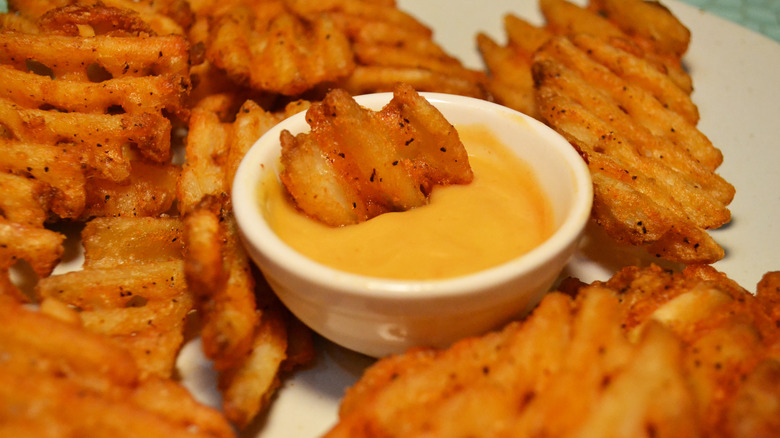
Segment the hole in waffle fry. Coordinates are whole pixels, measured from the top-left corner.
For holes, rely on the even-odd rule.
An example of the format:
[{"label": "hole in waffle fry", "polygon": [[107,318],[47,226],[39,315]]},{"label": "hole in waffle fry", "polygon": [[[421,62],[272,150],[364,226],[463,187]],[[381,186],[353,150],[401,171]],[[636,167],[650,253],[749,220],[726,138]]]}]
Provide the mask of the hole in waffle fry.
[{"label": "hole in waffle fry", "polygon": [[127,113],[121,105],[112,105],[106,108],[106,114],[111,115],[117,115]]},{"label": "hole in waffle fry", "polygon": [[112,79],[113,75],[106,69],[98,63],[92,63],[87,66],[86,72],[88,80],[97,83],[106,81]]},{"label": "hole in waffle fry", "polygon": [[148,303],[148,299],[140,295],[134,295],[133,297],[128,300],[125,304],[125,307],[128,308],[134,307],[136,308],[143,307]]},{"label": "hole in waffle fry", "polygon": [[29,72],[42,76],[47,76],[53,79],[55,77],[52,69],[44,64],[38,61],[32,59],[28,59],[24,62],[26,67]]}]

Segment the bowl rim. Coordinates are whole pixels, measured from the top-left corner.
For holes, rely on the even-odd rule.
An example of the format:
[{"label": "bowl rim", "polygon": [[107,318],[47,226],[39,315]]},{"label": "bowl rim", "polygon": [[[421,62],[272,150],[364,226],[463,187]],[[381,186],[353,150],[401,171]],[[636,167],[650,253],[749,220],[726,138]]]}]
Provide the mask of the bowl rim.
[{"label": "bowl rim", "polygon": [[[267,154],[266,148],[279,148],[279,135],[284,128],[295,134],[308,131],[309,126],[305,121],[305,111],[296,114],[277,124],[260,137],[246,153],[236,172],[231,197],[234,215],[241,238],[251,259],[254,248],[266,261],[309,282],[325,286],[329,291],[338,290],[341,296],[365,297],[369,296],[380,299],[427,300],[444,297],[451,298],[503,284],[519,275],[537,270],[557,256],[582,235],[592,207],[593,193],[591,175],[585,162],[567,140],[545,124],[520,112],[492,102],[470,97],[428,92],[419,92],[435,106],[446,105],[466,106],[477,111],[489,111],[521,117],[537,135],[542,136],[564,159],[572,173],[575,187],[574,203],[553,234],[532,250],[498,265],[472,273],[447,278],[426,280],[381,278],[342,271],[315,261],[298,252],[281,239],[267,224],[258,205],[256,191],[262,177],[266,172],[256,163]],[[391,92],[356,95],[355,100],[362,106],[376,110],[393,98]],[[265,275],[267,266],[255,259],[254,261]]]}]

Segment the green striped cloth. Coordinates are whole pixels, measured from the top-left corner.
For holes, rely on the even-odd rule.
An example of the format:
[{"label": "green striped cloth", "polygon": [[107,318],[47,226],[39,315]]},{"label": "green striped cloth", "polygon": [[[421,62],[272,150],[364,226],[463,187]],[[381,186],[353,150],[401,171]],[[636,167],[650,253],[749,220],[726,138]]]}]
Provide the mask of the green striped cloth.
[{"label": "green striped cloth", "polygon": [[780,0],[681,0],[686,3],[739,24],[780,42]]}]

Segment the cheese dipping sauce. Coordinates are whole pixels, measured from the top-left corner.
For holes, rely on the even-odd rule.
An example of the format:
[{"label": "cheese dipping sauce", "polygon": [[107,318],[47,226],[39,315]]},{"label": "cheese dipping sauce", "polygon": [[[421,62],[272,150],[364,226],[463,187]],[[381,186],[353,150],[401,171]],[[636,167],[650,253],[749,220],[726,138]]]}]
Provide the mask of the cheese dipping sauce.
[{"label": "cheese dipping sauce", "polygon": [[436,186],[430,195],[429,204],[403,212],[384,213],[360,224],[337,227],[324,225],[298,211],[287,198],[286,192],[274,173],[259,183],[259,201],[268,224],[283,241],[302,254],[320,263],[346,272],[382,278],[405,279],[439,279],[464,275],[495,266],[528,252],[546,240],[554,232],[553,210],[534,177],[531,168],[504,145],[483,125],[458,125],[457,130],[467,151],[475,179],[468,185]]}]

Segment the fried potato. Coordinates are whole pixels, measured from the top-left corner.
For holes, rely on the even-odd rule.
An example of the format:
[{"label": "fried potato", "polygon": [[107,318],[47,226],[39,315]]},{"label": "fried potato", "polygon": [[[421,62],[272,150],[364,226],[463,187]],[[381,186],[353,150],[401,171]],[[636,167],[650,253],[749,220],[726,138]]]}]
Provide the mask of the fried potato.
[{"label": "fried potato", "polygon": [[[120,181],[126,180],[132,170],[125,149],[129,147],[137,148],[146,158],[154,162],[163,163],[171,159],[171,122],[163,116],[147,113],[134,115],[124,114],[111,115],[107,114],[87,114],[67,113],[23,108],[9,100],[0,98],[0,114],[3,118],[3,124],[9,134],[21,141],[66,145],[85,167],[87,176]],[[0,65],[0,78],[5,69]],[[88,125],[93,129],[87,130],[83,128]]]},{"label": "fried potato", "polygon": [[170,377],[182,342],[187,315],[195,306],[187,289],[184,273],[182,231],[183,226],[179,218],[142,218],[120,217],[94,219],[87,224],[82,232],[85,258],[84,269],[41,279],[35,287],[38,296],[57,300],[77,308],[80,321],[88,329],[105,335],[128,350],[136,360],[143,375]]},{"label": "fried potato", "polygon": [[[780,392],[776,383],[759,388],[759,382],[770,383],[766,380],[776,375],[780,364],[775,350],[780,334],[769,293],[765,295],[767,283],[777,273],[768,273],[759,285],[755,296],[708,265],[687,268],[680,276],[663,273],[657,268],[648,269],[628,268],[605,283],[613,290],[628,290],[624,297],[627,308],[626,321],[630,334],[642,330],[647,320],[658,321],[672,330],[685,346],[686,355],[683,360],[698,407],[698,416],[704,420],[703,435],[741,436],[746,433],[750,436],[772,435],[780,431],[780,425],[776,420],[780,405]],[[752,404],[751,396],[760,396],[766,404],[767,408],[745,409]]]},{"label": "fried potato", "polygon": [[11,30],[31,34],[38,33],[38,28],[34,21],[20,15],[4,13],[0,15],[0,30]]},{"label": "fried potato", "polygon": [[[62,32],[67,29],[73,32],[72,24],[89,24],[89,20],[96,23],[98,28],[110,27],[112,22],[125,21],[121,27],[122,31],[127,32],[127,20],[136,20],[144,23],[143,27],[158,35],[184,34],[193,21],[189,3],[185,0],[80,0],[76,2],[69,0],[27,0],[23,1],[9,0],[10,9],[31,22],[42,19],[49,15],[49,19],[54,22],[50,25],[51,30]],[[78,34],[86,29],[83,25],[75,34]]]},{"label": "fried potato", "polygon": [[86,188],[85,210],[80,217],[85,220],[95,217],[156,217],[171,211],[176,199],[176,189],[178,176],[181,170],[179,166],[171,164],[161,164],[138,160],[131,162],[132,168],[127,181],[119,183],[110,180],[94,179]]},{"label": "fried potato", "polygon": [[[12,244],[0,256],[0,299],[19,302],[36,301],[41,313],[78,327],[79,332],[96,334],[134,368],[131,381],[125,384],[104,380],[86,390],[61,379],[53,386],[45,383],[25,397],[17,397],[23,386],[10,384],[2,396],[26,409],[39,397],[48,397],[35,416],[26,414],[2,427],[2,433],[42,433],[34,425],[37,417],[61,426],[46,431],[67,434],[86,431],[94,436],[179,435],[188,426],[188,436],[234,436],[221,413],[201,407],[173,379],[175,362],[194,309],[203,312],[205,322],[201,335],[219,370],[225,408],[237,426],[245,427],[267,405],[282,373],[313,358],[310,332],[293,323],[277,302],[255,304],[255,276],[241,247],[227,200],[233,174],[245,152],[263,132],[289,113],[271,113],[250,101],[236,112],[245,97],[207,98],[203,110],[213,111],[217,119],[199,117],[191,127],[186,173],[192,185],[181,184],[188,196],[177,199],[183,218],[172,218],[181,168],[173,162],[174,129],[190,119],[190,48],[183,35],[192,22],[187,3],[175,0],[158,2],[111,0],[102,3],[80,2],[74,5],[37,0],[12,7],[34,26],[3,25],[0,41],[6,49],[0,56],[0,80],[4,85],[0,99],[1,133],[0,188],[19,192],[0,201],[0,211],[10,230],[31,229],[23,236],[15,231],[7,236]],[[42,227],[60,218],[86,222],[82,235],[84,262],[83,269],[41,278],[28,298],[10,280],[7,266],[28,258],[41,277],[48,275],[55,256],[42,254],[37,245],[46,233],[61,236]],[[218,158],[207,144],[198,149],[199,125],[225,125],[224,155]],[[217,219],[217,227],[204,232],[204,241],[190,246],[185,261],[184,246],[201,228],[194,227],[195,212],[207,220]],[[216,267],[221,279],[211,278],[197,270],[198,266]],[[202,199],[216,199],[216,209],[201,207]],[[287,326],[291,326],[291,357],[288,361]],[[203,173],[210,165],[214,173],[209,186]],[[25,356],[19,356],[19,374],[29,363]],[[134,422],[119,430],[125,416],[132,416]],[[78,421],[65,422],[71,415],[82,415]],[[193,166],[202,151],[202,167]],[[78,403],[70,399],[74,393],[81,394]],[[203,282],[188,284],[189,277]],[[56,248],[62,253],[61,238]]]},{"label": "fried potato", "polygon": [[85,255],[84,268],[100,268],[138,263],[165,262],[182,258],[183,247],[184,243],[182,239],[183,225],[180,219],[174,218],[132,218],[116,219],[100,218],[89,221],[82,232],[82,243]]},{"label": "fried potato", "polygon": [[215,7],[207,11],[195,11],[201,16],[211,16],[207,38],[204,42],[208,60],[216,66],[224,70],[231,79],[240,84],[247,85],[256,90],[268,91],[288,95],[298,95],[321,83],[335,80],[348,74],[354,67],[353,57],[347,38],[325,17],[309,20],[290,12],[282,1],[259,2],[234,2]]},{"label": "fried potato", "polygon": [[[326,436],[410,436],[420,434],[445,436],[740,436],[741,429],[770,435],[776,432],[779,392],[773,379],[779,364],[774,349],[780,332],[775,324],[768,324],[765,304],[712,268],[699,266],[675,273],[655,267],[625,269],[606,282],[584,283],[565,282],[566,293],[549,293],[531,315],[494,332],[460,341],[445,350],[420,348],[378,360],[348,392],[340,405],[339,422]],[[767,408],[748,411],[751,404],[748,394],[760,394]],[[757,381],[769,384],[761,391]]]},{"label": "fried potato", "polygon": [[41,181],[28,178],[24,176],[7,173],[0,173],[0,191],[3,195],[0,199],[0,215],[11,222],[39,227],[43,227],[44,222],[47,218],[52,194],[49,186]]},{"label": "fried potato", "polygon": [[101,5],[82,4],[69,6],[43,2],[21,5],[23,15],[36,19],[36,34],[5,30],[0,33],[3,52],[0,56],[0,81],[5,84],[0,93],[4,158],[0,170],[9,174],[32,177],[43,183],[37,189],[48,219],[88,219],[95,216],[136,215],[160,215],[173,205],[172,188],[178,169],[171,164],[172,126],[188,118],[189,58],[187,41],[181,36],[157,36],[146,30],[134,11]]},{"label": "fried potato", "polygon": [[20,71],[27,71],[26,59],[30,58],[47,67],[55,78],[65,78],[69,80],[88,80],[88,69],[90,65],[98,66],[112,77],[142,77],[151,75],[168,74],[186,76],[189,68],[188,42],[179,36],[147,36],[105,37],[98,35],[94,37],[76,37],[56,35],[32,35],[8,31],[0,33],[0,42],[5,50],[0,55],[0,63],[11,66]]},{"label": "fried potato", "polygon": [[[230,207],[229,195],[235,170],[245,153],[264,132],[284,118],[307,107],[306,103],[296,102],[289,104],[284,112],[274,113],[268,112],[252,101],[243,102],[231,123],[236,96],[228,95],[215,95],[201,99],[192,113],[186,147],[187,159],[178,183],[179,209],[184,219],[185,269],[187,283],[196,300],[196,306],[202,315],[203,323],[201,334],[205,354],[212,359],[219,374],[218,386],[223,396],[223,411],[238,428],[245,428],[268,403],[278,384],[280,372],[287,356],[289,316],[278,310],[275,295],[256,281],[248,257],[240,243],[238,232]],[[301,349],[312,344],[297,339],[305,339],[311,333],[296,331],[296,358],[304,360],[312,358]]]},{"label": "fried potato", "polygon": [[636,40],[651,42],[654,49],[660,53],[670,54],[680,58],[687,50],[690,40],[690,32],[665,6],[658,2],[649,2],[638,0],[591,0],[589,7],[615,24]]},{"label": "fried potato", "polygon": [[148,24],[141,19],[138,14],[128,9],[105,7],[101,4],[90,5],[72,4],[49,10],[37,19],[39,29],[47,33],[77,36],[94,36],[97,32],[109,36],[117,36],[143,34],[153,33]]},{"label": "fried potato", "polygon": [[335,82],[335,87],[344,89],[354,95],[383,91],[391,91],[396,83],[403,82],[410,84],[419,91],[435,91],[479,97],[486,97],[483,85],[484,74],[465,68],[459,60],[447,54],[445,50],[434,41],[432,30],[412,16],[399,9],[393,2],[376,2],[357,0],[347,0],[320,2],[295,0],[286,2],[297,13],[306,17],[326,16],[334,22],[338,28],[347,35],[353,52],[356,66],[348,76]]},{"label": "fried potato", "polygon": [[16,223],[0,218],[0,268],[7,269],[16,264],[19,259],[27,262],[39,276],[48,276],[59,262],[64,250],[62,244],[65,238],[62,234],[43,228]]},{"label": "fried potato", "polygon": [[530,69],[531,61],[526,58],[519,56],[512,49],[500,45],[485,34],[478,34],[477,43],[481,55],[486,65],[490,66],[490,79],[486,85],[495,102],[521,112],[537,119],[540,117],[537,110],[533,90],[533,80]]},{"label": "fried potato", "polygon": [[405,83],[422,92],[437,92],[482,98],[486,95],[481,81],[476,85],[473,80],[447,74],[443,74],[420,68],[392,66],[379,66],[370,65],[366,66],[357,66],[349,77],[337,83],[337,87],[346,90],[353,95],[367,94],[378,92],[390,92],[395,83]]},{"label": "fried potato", "polygon": [[[729,222],[730,213],[727,207],[734,195],[734,188],[714,172],[722,160],[722,154],[693,124],[655,93],[659,87],[645,88],[647,82],[658,83],[663,79],[650,75],[638,81],[635,75],[654,70],[621,68],[625,65],[642,64],[641,60],[584,33],[570,38],[555,37],[535,53],[533,69],[537,101],[542,118],[575,146],[589,165],[594,182],[594,218],[614,239],[642,246],[669,260],[686,263],[711,263],[723,257],[723,250],[705,231]],[[608,56],[611,60],[601,64],[600,59]]]},{"label": "fried potato", "polygon": [[[53,1],[49,3],[60,3],[50,7],[49,11],[53,9],[57,11],[57,21],[63,23],[54,28],[63,31],[76,24],[91,24],[81,16],[87,14],[90,21],[97,21],[101,27],[106,20],[112,21],[113,16],[103,17],[95,17],[97,11],[110,13],[116,11],[113,15],[118,15],[126,20],[131,19],[144,24],[137,27],[155,35],[185,34],[193,19],[188,2],[181,0],[147,0],[143,1],[121,0],[80,1],[74,11],[63,11],[62,7],[70,2]],[[48,18],[46,13],[37,16],[42,20]],[[18,5],[25,9],[29,9],[29,5]],[[122,31],[127,32],[127,26],[122,26]]]},{"label": "fried potato", "polygon": [[34,311],[4,300],[0,306],[0,313],[4,322],[0,331],[0,351],[4,358],[0,366],[0,404],[14,408],[0,412],[2,431],[33,431],[34,436],[74,436],[88,431],[90,436],[189,436],[234,437],[230,427],[217,411],[197,403],[185,389],[172,381],[153,378],[143,379],[129,354],[102,336],[86,330],[77,324],[60,320],[45,313]]},{"label": "fried potato", "polygon": [[[0,78],[11,87],[3,87],[3,96],[21,105],[33,108],[52,107],[62,111],[103,114],[112,111],[133,114],[160,114],[163,110],[186,119],[187,115],[185,100],[189,87],[188,79],[180,75],[167,73],[153,76],[135,77],[118,77],[96,82],[86,81],[58,80],[45,76],[26,73],[4,65]],[[78,100],[72,99],[73,94],[81,96]],[[23,83],[26,87],[23,92],[19,88]]]},{"label": "fried potato", "polygon": [[63,218],[72,218],[77,217],[82,213],[85,203],[85,189],[86,179],[81,170],[80,158],[72,152],[71,148],[31,142],[23,142],[0,138],[0,148],[3,152],[0,156],[0,171],[14,175],[22,176],[45,184],[46,189],[51,195],[51,211]]},{"label": "fried potato", "polygon": [[[0,55],[0,134],[0,188],[3,194],[0,206],[8,246],[2,252],[2,282],[11,284],[3,293],[21,300],[41,301],[48,286],[40,280],[37,289],[23,293],[8,280],[8,269],[19,260],[25,260],[39,277],[47,277],[62,257],[64,236],[47,228],[61,219],[83,221],[98,216],[157,216],[170,210],[175,199],[175,186],[179,168],[171,163],[172,127],[189,117],[187,98],[190,86],[188,42],[181,36],[158,37],[133,11],[96,4],[62,5],[36,0],[21,6],[20,16],[33,26],[2,26],[0,41],[4,49]],[[124,305],[146,306],[146,297],[119,304],[119,308],[80,308],[76,315],[80,323],[89,321],[88,328],[109,333],[113,340],[128,347],[148,374],[170,375],[181,341],[185,317],[193,305],[184,288],[177,289],[180,296],[166,305],[153,303],[143,310],[123,309]],[[107,267],[108,273],[98,269],[53,279],[51,284],[62,286],[62,296],[71,295],[69,304],[90,301],[80,295],[84,284],[96,295],[102,286],[124,297],[136,280],[147,286],[145,275]],[[161,284],[172,277],[168,269],[157,279]],[[141,331],[136,324],[142,317],[149,323]],[[97,277],[103,284],[92,282]]]},{"label": "fried potato", "polygon": [[[602,9],[595,11],[580,7],[565,0],[540,0],[540,7],[548,26],[555,34],[564,35],[583,33],[605,40],[618,39],[630,40],[641,47],[644,56],[675,81],[677,85],[688,93],[692,92],[691,78],[684,70],[680,62],[682,56],[687,48],[687,39],[680,42],[680,52],[671,54],[666,52],[667,47],[657,41],[657,36],[647,32],[636,32],[632,27],[638,26],[631,23],[647,23],[647,27],[652,26],[651,22],[676,22],[682,32],[689,32],[664,6],[641,6],[642,0],[628,0],[623,7],[617,7],[622,14],[607,12]],[[628,33],[624,32],[621,26],[627,29]],[[616,12],[616,8],[612,6],[612,12]],[[600,12],[605,12],[605,16]]]},{"label": "fried potato", "polygon": [[[593,1],[585,8],[564,0],[541,0],[540,6],[545,22],[539,27],[511,14],[505,15],[503,23],[508,42],[503,46],[485,34],[477,34],[477,46],[489,72],[486,85],[494,100],[536,118],[541,118],[534,100],[533,82],[531,72],[533,53],[553,35],[586,34],[601,40],[607,41],[616,48],[642,59],[638,63],[634,57],[614,57],[615,68],[626,69],[625,76],[631,75],[637,80],[643,80],[648,89],[653,89],[656,96],[665,98],[663,103],[673,105],[674,109],[694,124],[698,121],[698,110],[690,101],[692,86],[690,77],[681,66],[681,59],[687,48],[689,32],[670,11],[658,4],[632,0],[627,2]],[[673,36],[662,37],[650,29],[674,29]],[[642,26],[642,30],[631,30]]]},{"label": "fried potato", "polygon": [[280,371],[287,356],[287,330],[284,312],[281,307],[265,307],[262,311],[262,317],[254,333],[250,352],[242,361],[241,366],[228,368],[220,377],[219,386],[224,398],[223,408],[227,417],[241,428],[246,427],[258,412],[267,407],[280,382]]},{"label": "fried potato", "polygon": [[429,103],[407,84],[398,84],[394,91],[394,97],[381,111],[375,112],[361,107],[346,91],[338,89],[330,92],[322,102],[313,104],[307,112],[307,121],[311,126],[311,132],[292,135],[287,132],[281,135],[283,170],[279,177],[297,206],[305,213],[328,225],[338,226],[362,222],[385,212],[406,210],[426,204],[428,195],[435,185],[466,184],[473,178],[467,155],[454,127]]}]

